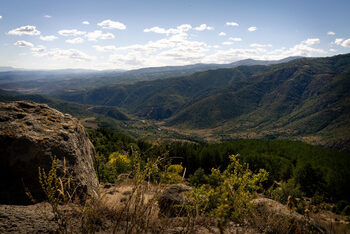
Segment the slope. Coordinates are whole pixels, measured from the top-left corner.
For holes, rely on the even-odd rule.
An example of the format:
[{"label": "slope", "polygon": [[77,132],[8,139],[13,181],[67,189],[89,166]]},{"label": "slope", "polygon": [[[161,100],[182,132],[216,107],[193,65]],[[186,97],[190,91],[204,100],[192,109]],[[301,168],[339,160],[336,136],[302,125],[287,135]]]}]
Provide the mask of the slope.
[{"label": "slope", "polygon": [[[304,59],[281,65],[273,66],[270,71],[253,76],[248,79],[236,82],[201,100],[192,104],[170,119],[167,124],[173,126],[196,129],[201,128],[219,128],[218,134],[230,135],[232,137],[249,137],[266,136],[274,138],[279,137],[322,135],[327,138],[334,139],[339,138],[343,145],[349,145],[350,133],[350,55],[343,55],[330,58],[310,59]],[[330,144],[338,144],[334,142]]]}]

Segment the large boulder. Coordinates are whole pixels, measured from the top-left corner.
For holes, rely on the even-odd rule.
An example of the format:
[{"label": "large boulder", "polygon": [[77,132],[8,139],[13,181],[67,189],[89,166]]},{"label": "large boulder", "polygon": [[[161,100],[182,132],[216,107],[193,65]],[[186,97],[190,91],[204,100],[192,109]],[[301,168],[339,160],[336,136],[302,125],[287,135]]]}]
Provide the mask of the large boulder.
[{"label": "large boulder", "polygon": [[98,194],[98,182],[93,163],[95,151],[93,145],[89,140],[84,128],[78,120],[67,114],[64,114],[44,104],[39,104],[31,102],[18,101],[10,103],[0,103],[0,203],[7,204],[28,204],[30,201],[25,193],[26,189],[31,193],[35,200],[40,201],[45,198],[38,180],[38,166],[49,172],[54,157],[57,157],[57,172],[58,176],[62,176],[65,172],[73,177],[74,185],[78,194],[81,198],[93,195]]},{"label": "large boulder", "polygon": [[161,214],[165,216],[172,217],[181,216],[185,214],[184,204],[185,205],[189,203],[189,202],[186,196],[186,193],[190,191],[191,187],[181,184],[175,184],[169,186],[159,195],[158,199],[158,203],[160,211]]}]

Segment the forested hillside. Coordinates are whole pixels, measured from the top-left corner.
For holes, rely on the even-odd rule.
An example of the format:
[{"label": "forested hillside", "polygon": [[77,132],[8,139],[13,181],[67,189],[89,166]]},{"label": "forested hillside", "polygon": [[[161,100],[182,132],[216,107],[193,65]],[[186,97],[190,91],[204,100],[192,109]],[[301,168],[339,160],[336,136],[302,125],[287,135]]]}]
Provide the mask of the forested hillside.
[{"label": "forested hillside", "polygon": [[242,138],[288,138],[292,137],[309,142],[330,146],[349,151],[350,128],[349,130],[350,108],[350,54],[325,58],[307,58],[295,60],[285,63],[267,66],[241,66],[236,68],[212,70],[201,72],[188,76],[144,82],[140,82],[130,85],[124,85],[110,86],[87,91],[63,92],[55,96],[65,100],[86,104],[101,105],[121,107],[130,113],[143,118],[158,120],[164,120],[167,126],[183,129],[213,129],[212,134],[223,139]]}]

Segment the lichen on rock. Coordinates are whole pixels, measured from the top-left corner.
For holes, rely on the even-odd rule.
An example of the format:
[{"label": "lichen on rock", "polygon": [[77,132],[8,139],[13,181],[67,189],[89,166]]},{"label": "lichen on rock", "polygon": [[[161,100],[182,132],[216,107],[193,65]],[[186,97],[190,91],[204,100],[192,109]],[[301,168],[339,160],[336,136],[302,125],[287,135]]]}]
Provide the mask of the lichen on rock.
[{"label": "lichen on rock", "polygon": [[38,179],[38,166],[48,171],[51,168],[52,160],[56,157],[58,161],[57,170],[58,175],[63,175],[65,170],[69,172],[74,180],[74,184],[80,197],[98,194],[98,181],[93,167],[95,150],[89,139],[85,130],[78,120],[67,114],[64,114],[44,104],[39,104],[31,102],[19,101],[18,102],[4,103],[0,102],[0,184],[1,188],[0,197],[0,203],[13,204],[28,204],[30,201],[25,193],[25,187],[31,193],[36,200],[40,201],[44,199]]}]

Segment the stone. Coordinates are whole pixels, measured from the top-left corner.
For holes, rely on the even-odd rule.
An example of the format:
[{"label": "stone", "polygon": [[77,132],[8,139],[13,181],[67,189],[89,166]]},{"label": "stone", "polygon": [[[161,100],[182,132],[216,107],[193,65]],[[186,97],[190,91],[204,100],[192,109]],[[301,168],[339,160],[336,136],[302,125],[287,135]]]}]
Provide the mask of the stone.
[{"label": "stone", "polygon": [[326,233],[326,231],[313,220],[302,215],[293,210],[288,209],[288,207],[278,202],[271,199],[261,197],[255,199],[251,201],[255,206],[254,210],[255,218],[254,222],[257,227],[267,233],[274,233],[278,230],[288,230],[292,233]]},{"label": "stone", "polygon": [[58,176],[63,176],[64,170],[70,174],[73,178],[79,197],[84,197],[97,195],[99,186],[96,174],[94,170],[94,157],[95,151],[84,128],[78,120],[67,114],[64,114],[44,104],[39,104],[31,102],[19,101],[8,103],[0,102],[0,184],[1,188],[0,197],[0,203],[5,204],[29,204],[30,200],[25,193],[25,190],[29,191],[35,200],[42,201],[44,197],[38,178],[38,167],[44,168],[47,173],[50,169],[55,156],[57,159],[57,172]]},{"label": "stone", "polygon": [[170,217],[182,216],[183,215],[185,210],[184,211],[183,205],[184,205],[188,204],[188,200],[186,196],[186,193],[190,191],[191,189],[192,188],[183,184],[175,184],[167,187],[160,195],[158,199],[158,203],[160,211],[161,214]]}]

